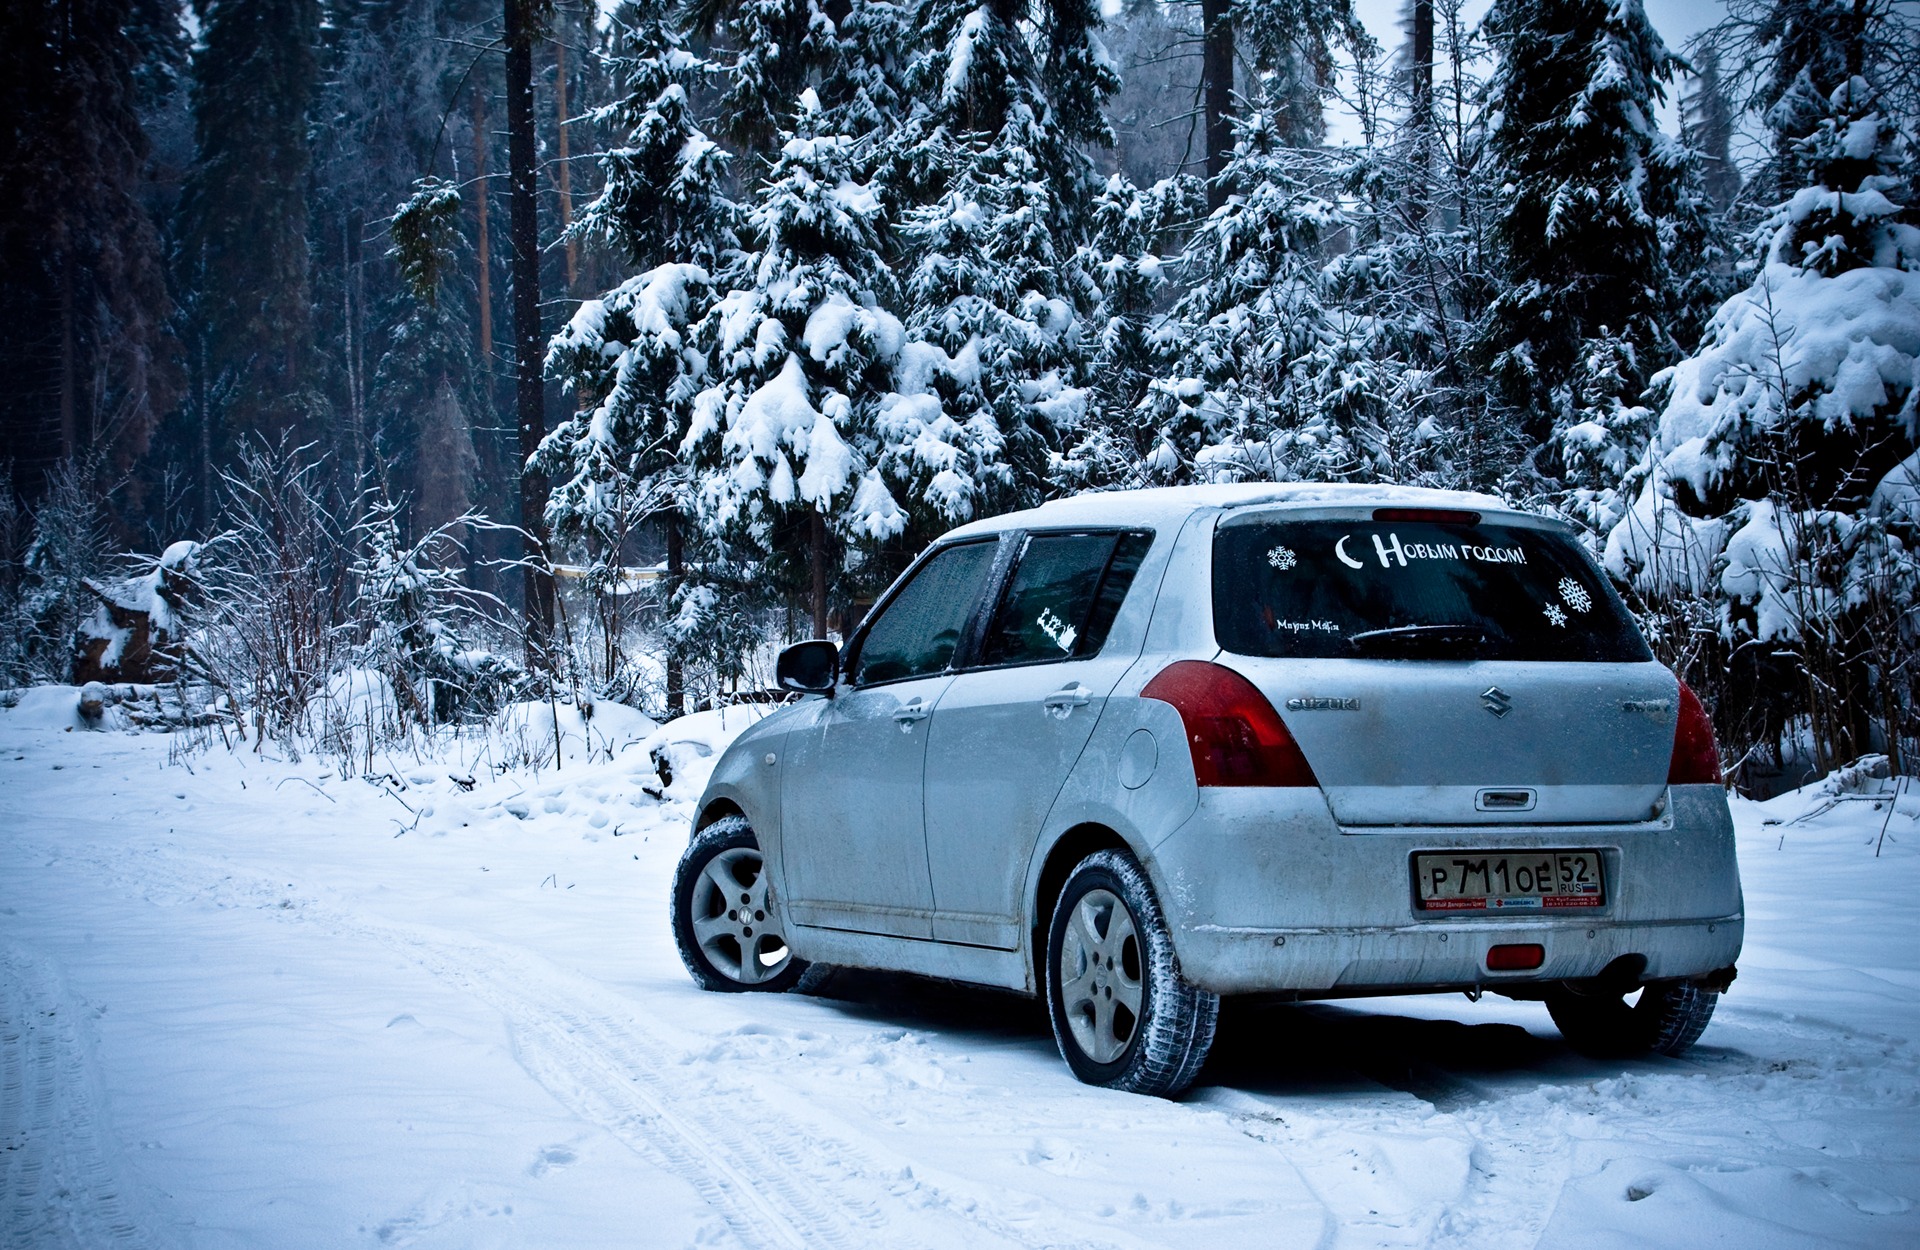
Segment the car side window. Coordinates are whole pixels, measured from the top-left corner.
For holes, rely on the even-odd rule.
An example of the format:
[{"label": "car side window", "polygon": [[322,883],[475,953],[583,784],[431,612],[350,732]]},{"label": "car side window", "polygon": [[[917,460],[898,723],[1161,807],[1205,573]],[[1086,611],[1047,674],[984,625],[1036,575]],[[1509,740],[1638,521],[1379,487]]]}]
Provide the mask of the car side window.
[{"label": "car side window", "polygon": [[991,572],[997,545],[993,540],[958,545],[939,552],[923,564],[868,628],[855,660],[850,680],[857,686],[938,673],[948,666],[971,612]]},{"label": "car side window", "polygon": [[1151,540],[1151,535],[1098,533],[1094,534],[1035,534],[1026,544],[988,630],[980,660],[983,665],[1022,664],[1096,655]]}]

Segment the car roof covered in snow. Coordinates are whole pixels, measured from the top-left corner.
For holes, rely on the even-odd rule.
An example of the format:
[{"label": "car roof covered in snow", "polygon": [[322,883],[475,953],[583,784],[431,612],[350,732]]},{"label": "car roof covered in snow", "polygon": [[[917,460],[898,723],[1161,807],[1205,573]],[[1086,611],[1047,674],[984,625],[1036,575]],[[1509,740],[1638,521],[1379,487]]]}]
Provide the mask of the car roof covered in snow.
[{"label": "car roof covered in snow", "polygon": [[956,538],[1015,529],[1084,525],[1162,525],[1176,522],[1197,510],[1283,504],[1315,506],[1403,506],[1465,508],[1483,511],[1514,512],[1508,504],[1488,494],[1391,485],[1350,483],[1238,483],[1093,492],[1045,503],[1039,507],[971,522],[950,532]]}]

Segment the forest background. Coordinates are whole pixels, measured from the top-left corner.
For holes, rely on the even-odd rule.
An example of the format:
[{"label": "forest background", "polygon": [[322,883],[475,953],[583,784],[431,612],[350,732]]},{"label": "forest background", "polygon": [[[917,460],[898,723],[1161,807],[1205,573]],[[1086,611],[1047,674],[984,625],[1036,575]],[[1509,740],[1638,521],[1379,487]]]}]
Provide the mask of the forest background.
[{"label": "forest background", "polygon": [[1668,47],[1638,0],[1413,0],[1383,43],[1344,0],[1132,0],[700,0],[608,6],[505,0],[20,0],[0,16],[0,430],[0,685],[74,679],[76,655],[120,657],[128,604],[144,613],[164,662],[142,675],[201,690],[179,707],[266,737],[311,732],[316,709],[374,679],[400,727],[458,723],[526,695],[629,702],[657,717],[759,690],[773,643],[844,630],[926,542],[953,524],[1082,490],[1209,481],[1359,480],[1479,489],[1577,524],[1657,648],[1713,709],[1730,777],[1758,790],[1876,752],[1909,773],[1920,745],[1920,195],[1920,7],[1911,0],[1734,0],[1683,47]]}]

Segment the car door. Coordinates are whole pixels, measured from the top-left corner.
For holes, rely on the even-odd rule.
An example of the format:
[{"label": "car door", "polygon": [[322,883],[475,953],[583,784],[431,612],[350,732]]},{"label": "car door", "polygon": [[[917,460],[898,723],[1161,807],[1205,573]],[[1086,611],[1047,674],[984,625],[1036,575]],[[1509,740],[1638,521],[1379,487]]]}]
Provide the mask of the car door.
[{"label": "car door", "polygon": [[1028,534],[969,666],[955,677],[934,711],[926,756],[926,842],[936,908],[933,933],[939,940],[1013,950],[1019,945],[1020,895],[1030,854],[1051,805],[1089,738],[1109,694],[1135,656],[1105,649],[1105,636],[1152,540],[1146,533],[1084,532]]},{"label": "car door", "polygon": [[812,725],[788,734],[782,783],[782,863],[790,914],[800,924],[923,939],[931,937],[933,894],[926,856],[923,817],[923,774],[928,718],[952,679],[950,664],[993,569],[996,539],[947,546],[924,559],[878,609],[848,650],[843,684]]}]

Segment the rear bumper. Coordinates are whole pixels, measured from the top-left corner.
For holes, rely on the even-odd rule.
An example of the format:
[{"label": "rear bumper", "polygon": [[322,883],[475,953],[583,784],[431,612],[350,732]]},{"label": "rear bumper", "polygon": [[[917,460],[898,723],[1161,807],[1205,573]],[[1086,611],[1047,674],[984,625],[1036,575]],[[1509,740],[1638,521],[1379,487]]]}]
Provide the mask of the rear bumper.
[{"label": "rear bumper", "polygon": [[[1185,976],[1216,992],[1350,993],[1372,987],[1401,990],[1482,985],[1489,989],[1595,976],[1622,956],[1641,956],[1647,980],[1701,976],[1735,963],[1743,941],[1745,917],[1725,792],[1714,786],[1675,787],[1663,818],[1635,825],[1449,828],[1409,827],[1349,832],[1336,825],[1317,790],[1205,789],[1194,815],[1153,849],[1150,860]],[[1577,912],[1428,915],[1414,911],[1409,857],[1417,851],[1503,848],[1599,849],[1608,869],[1606,904]],[[1529,942],[1545,948],[1540,968],[1512,974],[1486,970],[1489,947]]]}]

